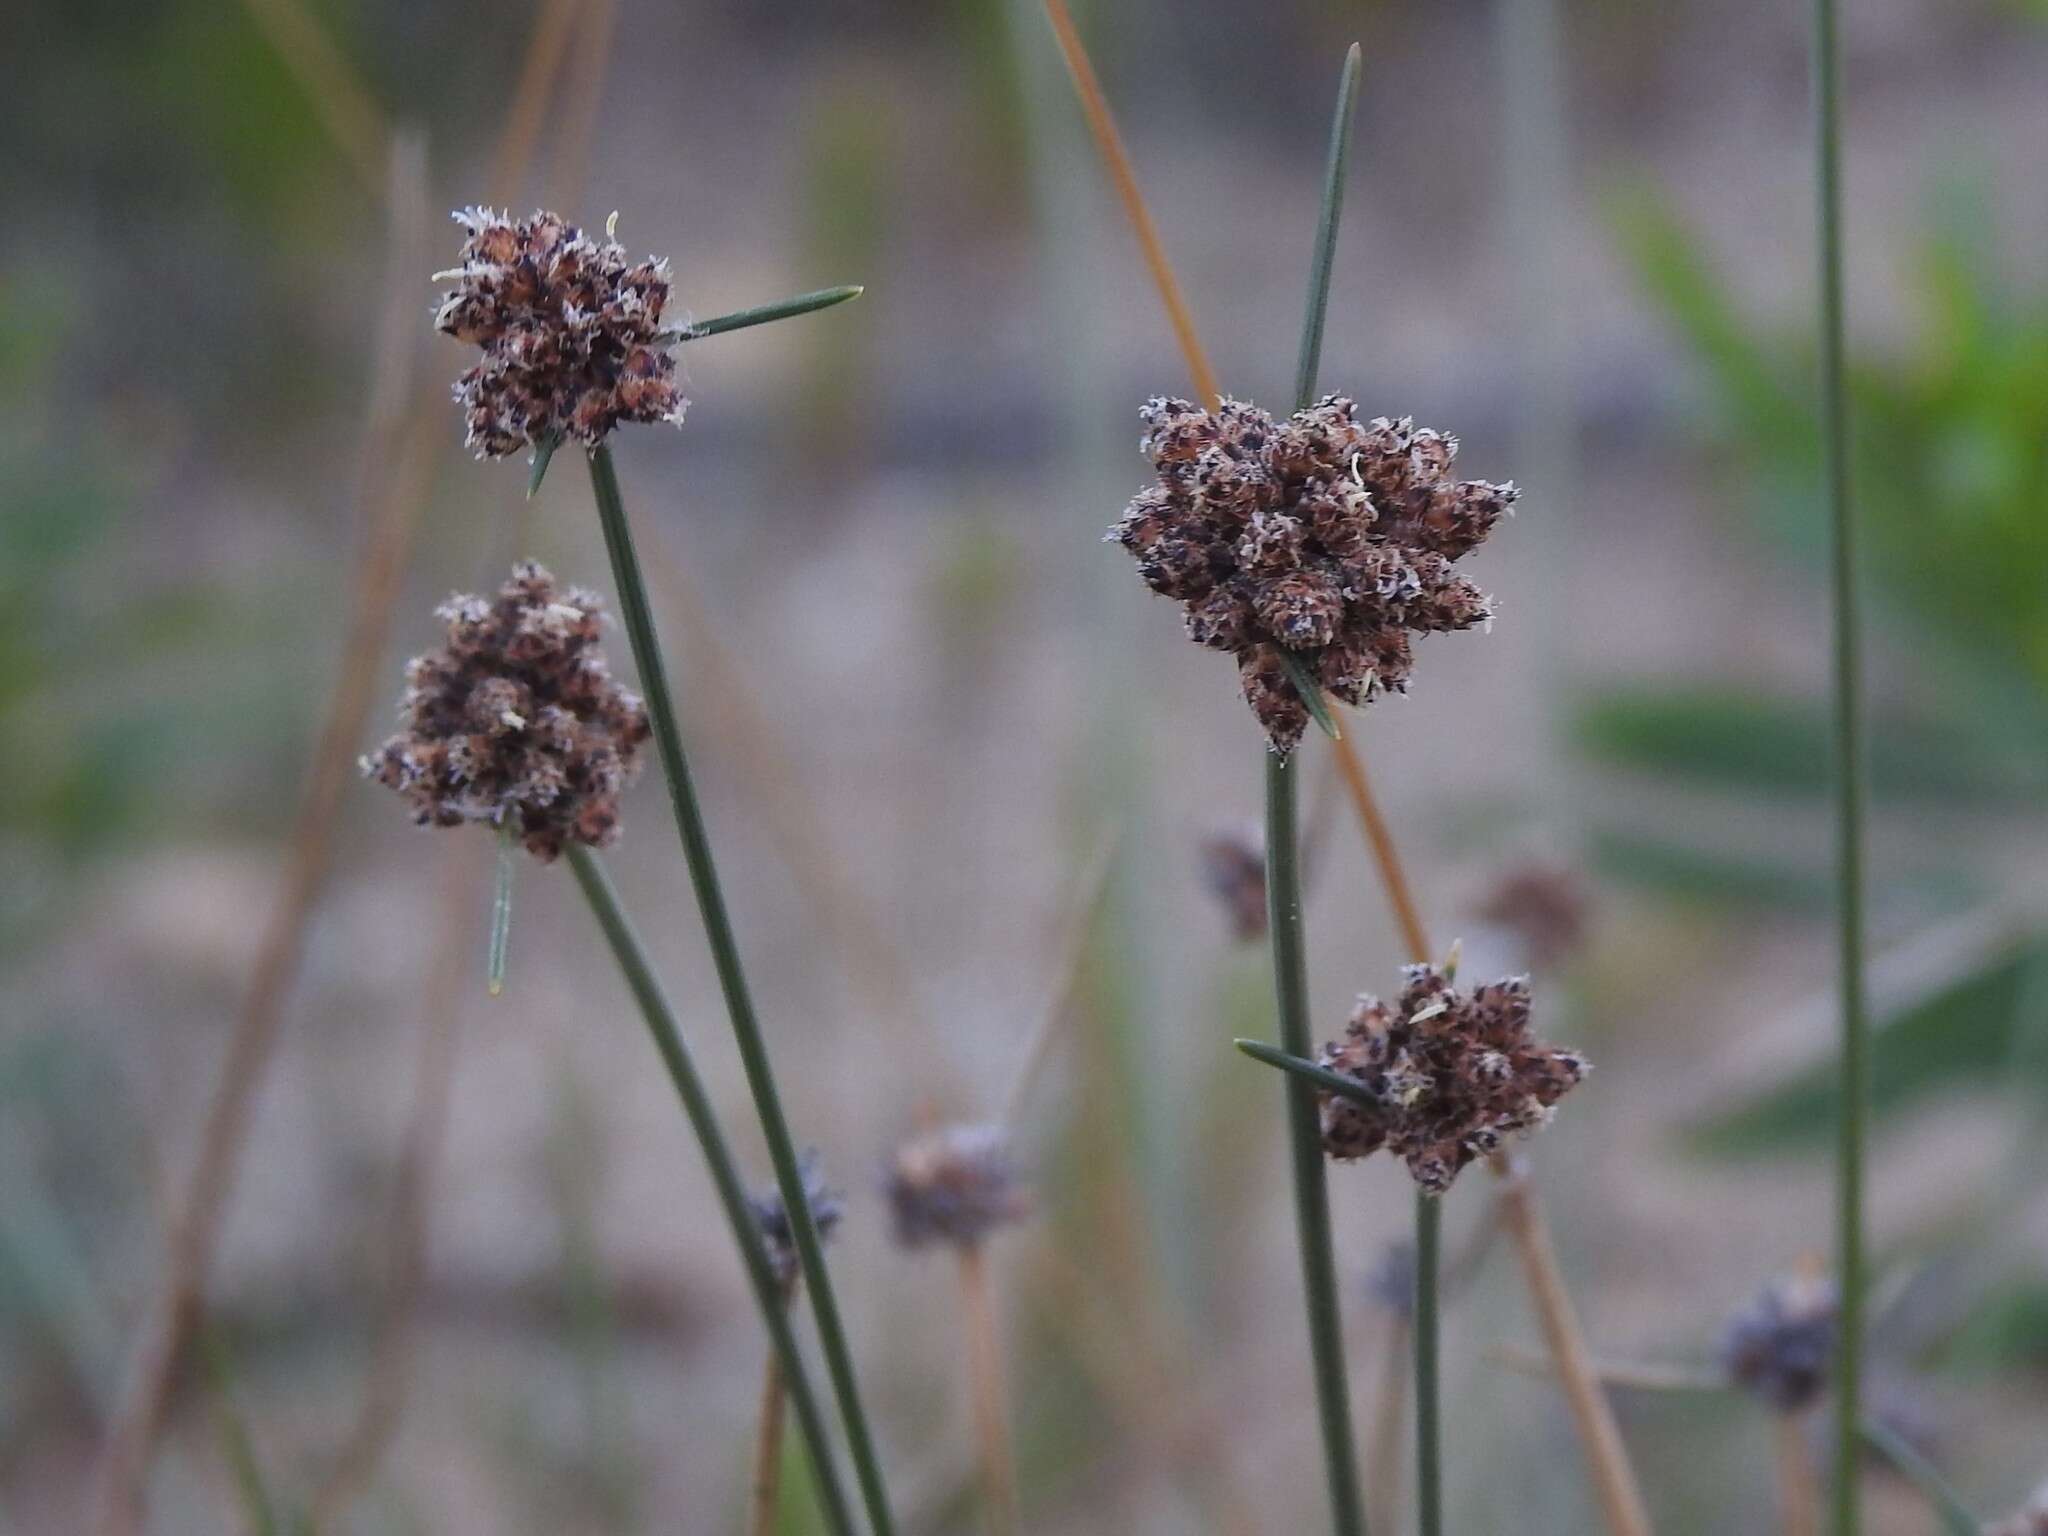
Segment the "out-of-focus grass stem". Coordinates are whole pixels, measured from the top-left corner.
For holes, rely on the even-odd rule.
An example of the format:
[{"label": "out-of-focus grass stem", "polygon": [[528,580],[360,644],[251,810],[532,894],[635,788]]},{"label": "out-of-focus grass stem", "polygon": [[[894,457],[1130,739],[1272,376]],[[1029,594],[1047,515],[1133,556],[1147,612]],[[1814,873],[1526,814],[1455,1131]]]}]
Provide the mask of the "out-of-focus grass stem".
[{"label": "out-of-focus grass stem", "polygon": [[643,576],[609,447],[601,444],[588,455],[592,481],[625,629],[633,652],[695,897],[734,1035],[776,1175],[867,1510],[874,1536],[891,1536],[893,1528],[875,1446],[859,1396],[852,1360],[813,1214],[806,1195],[800,1157],[787,1122],[734,933],[668,683]]},{"label": "out-of-focus grass stem", "polygon": [[1420,1536],[1442,1536],[1443,1522],[1439,1349],[1439,1281],[1441,1238],[1441,1200],[1420,1190],[1415,1197],[1415,1249],[1413,1335],[1415,1391],[1417,1414],[1417,1498]]},{"label": "out-of-focus grass stem", "polygon": [[1865,1290],[1864,1221],[1864,1163],[1870,1092],[1864,971],[1863,856],[1865,785],[1856,542],[1848,463],[1848,410],[1844,373],[1844,274],[1840,182],[1840,55],[1835,0],[1813,0],[1812,53],[1819,306],[1820,399],[1824,486],[1829,525],[1832,613],[1833,768],[1835,781],[1836,908],[1840,1002],[1839,1115],[1836,1165],[1838,1322],[1834,1382],[1837,1417],[1832,1515],[1834,1536],[1858,1536],[1860,1521],[1859,1459]]}]

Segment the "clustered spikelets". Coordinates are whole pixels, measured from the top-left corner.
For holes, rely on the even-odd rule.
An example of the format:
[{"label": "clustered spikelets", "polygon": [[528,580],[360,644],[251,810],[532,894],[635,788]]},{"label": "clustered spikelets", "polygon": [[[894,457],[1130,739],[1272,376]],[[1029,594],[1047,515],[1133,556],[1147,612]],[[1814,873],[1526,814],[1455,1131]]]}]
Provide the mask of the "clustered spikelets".
[{"label": "clustered spikelets", "polygon": [[1817,1265],[1773,1281],[1729,1321],[1721,1343],[1721,1363],[1730,1380],[1779,1412],[1798,1412],[1815,1404],[1827,1385],[1836,1341],[1837,1291]]},{"label": "clustered spikelets", "polygon": [[1584,1058],[1533,1039],[1529,1033],[1530,995],[1527,979],[1516,977],[1461,993],[1443,969],[1422,963],[1404,968],[1405,987],[1391,1005],[1371,996],[1360,997],[1343,1038],[1324,1047],[1319,1064],[1358,1083],[1371,1099],[1370,1104],[1327,1092],[1321,1095],[1323,1142],[1330,1157],[1358,1159],[1384,1147],[1405,1161],[1413,1178],[1426,1191],[1440,1195],[1471,1160],[1498,1152],[1509,1137],[1544,1125],[1558,1102],[1589,1070]]},{"label": "clustered spikelets", "polygon": [[1023,1219],[1031,1208],[1003,1129],[989,1124],[955,1124],[920,1135],[899,1148],[888,1171],[886,1187],[893,1214],[896,1242],[909,1249],[945,1242],[960,1247],[972,1247],[998,1227]]},{"label": "clustered spikelets", "polygon": [[483,349],[483,359],[459,377],[453,393],[465,412],[468,444],[480,458],[508,456],[526,447],[569,437],[595,447],[621,422],[682,422],[686,405],[661,321],[670,291],[666,261],[628,262],[623,248],[611,239],[596,240],[551,212],[516,221],[482,207],[455,214],[469,232],[454,279],[435,316],[438,331]]},{"label": "clustered spikelets", "polygon": [[404,795],[421,825],[500,824],[510,817],[528,850],[545,861],[557,857],[569,841],[604,847],[617,837],[619,793],[633,777],[650,728],[643,702],[612,679],[599,645],[603,601],[590,591],[561,587],[538,563],[520,563],[493,599],[457,594],[436,611],[446,624],[447,645],[409,661],[400,709],[406,728],[361,762],[364,773]]},{"label": "clustered spikelets", "polygon": [[[778,1185],[763,1190],[749,1197],[751,1215],[763,1239],[776,1280],[786,1291],[795,1285],[802,1271],[789,1211]],[[800,1169],[803,1196],[821,1241],[829,1241],[844,1215],[844,1203],[839,1194],[826,1186],[815,1155],[807,1152],[801,1160]]]},{"label": "clustered spikelets", "polygon": [[1184,604],[1187,634],[1197,643],[1235,656],[1244,695],[1276,751],[1291,752],[1311,718],[1282,654],[1290,653],[1333,697],[1360,706],[1379,693],[1407,691],[1414,635],[1469,628],[1491,617],[1487,598],[1452,565],[1481,542],[1519,494],[1512,485],[1452,479],[1457,439],[1401,420],[1360,421],[1351,400],[1332,395],[1281,423],[1249,404],[1227,399],[1214,415],[1185,400],[1157,398],[1144,407],[1142,448],[1157,469],[1159,482],[1141,489],[1109,536],[1130,551],[1151,588]]}]

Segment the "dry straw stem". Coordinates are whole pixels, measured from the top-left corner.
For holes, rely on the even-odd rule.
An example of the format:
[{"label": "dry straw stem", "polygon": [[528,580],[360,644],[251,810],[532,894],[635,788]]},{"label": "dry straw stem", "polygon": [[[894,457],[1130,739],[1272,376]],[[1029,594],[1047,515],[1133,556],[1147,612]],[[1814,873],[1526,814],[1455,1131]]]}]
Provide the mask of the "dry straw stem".
[{"label": "dry straw stem", "polygon": [[[342,658],[294,827],[280,894],[270,909],[250,981],[209,1100],[193,1171],[171,1215],[158,1288],[139,1330],[124,1389],[94,1473],[93,1528],[104,1536],[126,1536],[143,1522],[149,1462],[167,1421],[172,1388],[199,1319],[205,1282],[254,1106],[274,1050],[283,1008],[297,978],[305,931],[332,869],[334,822],[376,694],[378,670],[422,505],[447,435],[435,409],[440,390],[417,365],[418,304],[412,296],[427,236],[424,146],[393,136],[330,42],[296,0],[246,0],[318,108],[323,123],[354,164],[369,141],[358,120],[365,110],[376,124],[375,142],[390,145],[388,172],[380,160],[370,182],[381,189],[389,225],[390,266],[354,503],[364,530]],[[507,194],[525,177],[526,159],[501,152]],[[560,44],[538,31],[529,44],[529,72],[539,72],[534,56]]]},{"label": "dry straw stem", "polygon": [[431,1181],[445,1142],[462,1004],[472,979],[475,894],[481,883],[484,843],[480,838],[451,839],[442,859],[442,879],[436,902],[442,918],[424,991],[412,1106],[394,1182],[387,1278],[373,1338],[371,1362],[358,1413],[328,1474],[312,1499],[311,1522],[315,1530],[329,1529],[350,1503],[372,1485],[396,1437],[405,1406],[416,1317],[425,1274]]},{"label": "dry straw stem", "polygon": [[1820,1528],[1820,1496],[1808,1436],[1808,1415],[1781,1412],[1774,1416],[1780,1525],[1782,1536],[1817,1536]]},{"label": "dry straw stem", "polygon": [[1019,1521],[1017,1482],[1005,1407],[998,1322],[984,1244],[978,1242],[961,1245],[958,1250],[959,1273],[968,1339],[968,1366],[982,1482],[984,1520],[990,1536],[1017,1536]]},{"label": "dry straw stem", "polygon": [[209,1100],[196,1159],[173,1208],[158,1288],[139,1332],[129,1376],[95,1476],[94,1529],[112,1536],[136,1530],[143,1518],[148,1463],[166,1422],[174,1382],[200,1316],[204,1285],[260,1086],[274,1051],[283,1009],[300,969],[303,935],[332,867],[335,819],[344,789],[353,780],[352,755],[374,702],[376,674],[443,424],[417,405],[417,303],[410,298],[409,269],[416,269],[426,226],[423,145],[405,138],[394,142],[390,175],[390,302],[382,318],[369,419],[364,433],[354,519],[364,527],[347,638],[293,832],[281,891],[269,910],[252,975]]},{"label": "dry straw stem", "polygon": [[1078,994],[1084,978],[1093,923],[1107,890],[1117,844],[1113,836],[1100,845],[1078,884],[1079,893],[1058,944],[1052,982],[1017,1073],[1012,1082],[999,1123],[1009,1132],[1014,1134],[1036,1086],[1062,1037],[1064,1024],[1075,1015]]},{"label": "dry straw stem", "polygon": [[[1613,1536],[1646,1536],[1651,1528],[1638,1483],[1610,1407],[1592,1370],[1580,1326],[1565,1289],[1540,1206],[1524,1172],[1501,1156],[1489,1164],[1502,1180],[1502,1220],[1514,1242],[1548,1346],[1561,1364],[1561,1377],[1607,1526]],[[1213,409],[1220,398],[1215,372],[1203,350],[1087,55],[1062,0],[1043,0],[1101,154],[1110,172],[1167,310],[1195,386]],[[1403,862],[1377,806],[1366,771],[1349,737],[1331,743],[1407,950],[1417,962],[1434,959]]]},{"label": "dry straw stem", "polygon": [[779,1355],[771,1349],[764,1362],[754,1464],[750,1486],[747,1530],[750,1536],[773,1536],[778,1528],[782,1474],[782,1456],[786,1415],[786,1386]]}]

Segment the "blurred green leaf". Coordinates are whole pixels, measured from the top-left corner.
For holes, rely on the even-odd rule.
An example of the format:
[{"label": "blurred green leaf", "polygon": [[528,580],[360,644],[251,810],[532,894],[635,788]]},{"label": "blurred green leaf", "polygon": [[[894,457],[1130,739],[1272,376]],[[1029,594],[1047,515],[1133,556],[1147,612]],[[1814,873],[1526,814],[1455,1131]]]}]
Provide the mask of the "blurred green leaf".
[{"label": "blurred green leaf", "polygon": [[[1894,643],[1953,688],[1959,679],[1999,679],[2009,714],[2017,701],[2034,746],[2048,740],[2048,284],[2010,291],[1983,254],[1990,219],[1940,201],[1918,268],[1921,326],[1894,356],[1852,358],[1853,486],[1865,532],[1867,568],[1886,614],[1901,621]],[[1721,411],[1721,457],[1751,480],[1759,534],[1793,553],[1817,560],[1823,544],[1812,356],[1804,328],[1785,336],[1746,320],[1705,256],[1706,245],[1656,193],[1638,190],[1610,205],[1615,225],[1641,285],[1691,350]],[[1986,701],[1997,692],[1972,682],[1958,693]]]},{"label": "blurred green leaf", "polygon": [[[1871,1043],[1872,1111],[1880,1122],[1942,1092],[2021,1085],[2040,1095],[2048,1086],[2036,1077],[2016,1077],[2011,1068],[2023,1038],[2024,1012],[2034,967],[2048,964],[2048,938],[2036,937],[2012,944],[1908,1006],[1877,1017]],[[1824,1151],[1831,1141],[1837,1108],[1836,1069],[1831,1057],[1824,1057],[1760,1096],[1688,1129],[1688,1142],[1709,1156],[1738,1157],[1797,1151]]]},{"label": "blurred green leaf", "polygon": [[1999,1286],[1976,1307],[1940,1354],[1942,1367],[1961,1374],[1988,1374],[2009,1372],[2016,1366],[2048,1367],[2048,1278],[2035,1273]]},{"label": "blurred green leaf", "polygon": [[[1738,791],[1800,797],[1821,796],[1829,790],[1829,718],[1825,704],[1710,686],[1674,687],[1636,686],[1609,690],[1580,708],[1573,726],[1581,747],[1595,760]],[[2042,764],[1999,755],[1932,723],[1894,716],[1871,722],[1869,771],[1878,795],[1955,800],[2038,794],[2048,783]]]},{"label": "blurred green leaf", "polygon": [[1832,899],[1832,884],[1819,866],[1751,858],[1706,850],[1663,839],[1614,829],[1597,829],[1590,837],[1592,858],[1602,874],[1614,880],[1675,899],[1703,904],[1814,914],[1826,911]]}]

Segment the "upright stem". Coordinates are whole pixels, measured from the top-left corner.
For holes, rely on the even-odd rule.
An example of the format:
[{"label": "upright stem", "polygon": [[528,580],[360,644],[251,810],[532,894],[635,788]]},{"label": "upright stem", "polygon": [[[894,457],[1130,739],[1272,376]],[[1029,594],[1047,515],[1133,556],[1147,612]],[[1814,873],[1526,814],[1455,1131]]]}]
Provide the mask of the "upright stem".
[{"label": "upright stem", "polygon": [[1415,1259],[1413,1333],[1417,1411],[1417,1493],[1420,1536],[1443,1536],[1439,1366],[1439,1276],[1441,1237],[1441,1201],[1425,1192],[1418,1191],[1415,1198]]},{"label": "upright stem", "polygon": [[756,1016],[684,748],[637,555],[609,448],[600,444],[589,456],[592,482],[626,628],[644,692],[694,893],[733,1031],[791,1225],[801,1269],[874,1536],[892,1536],[894,1530],[874,1444],[860,1400],[852,1360],[816,1225],[805,1192],[801,1163],[784,1114],[765,1041]]},{"label": "upright stem", "polygon": [[1778,1471],[1780,1536],[1819,1536],[1819,1500],[1812,1457],[1807,1438],[1808,1414],[1786,1412],[1774,1416]]},{"label": "upright stem", "polygon": [[1858,1471],[1865,1288],[1864,1239],[1864,1161],[1870,1088],[1866,1041],[1863,942],[1863,818],[1865,797],[1855,533],[1849,490],[1847,403],[1844,380],[1844,309],[1840,182],[1839,48],[1834,0],[1813,0],[1813,60],[1820,313],[1821,407],[1825,491],[1830,527],[1833,612],[1833,763],[1836,786],[1836,877],[1841,1016],[1839,1140],[1836,1159],[1839,1317],[1835,1375],[1837,1414],[1833,1507],[1834,1536],[1857,1536],[1860,1521]]},{"label": "upright stem", "polygon": [[[818,1402],[791,1326],[783,1287],[775,1275],[727,1139],[683,1037],[676,1015],[602,865],[587,848],[571,842],[568,853],[571,866],[648,1027],[700,1145],[783,1372],[787,1390],[806,1440],[828,1523],[837,1536],[855,1536],[855,1527],[840,1484]],[[800,1194],[785,1206],[792,1213],[809,1210]]]},{"label": "upright stem", "polygon": [[756,1451],[750,1494],[748,1525],[749,1536],[775,1536],[779,1518],[782,1454],[785,1420],[786,1392],[780,1357],[771,1351],[765,1361],[757,1433]]},{"label": "upright stem", "polygon": [[[1340,1536],[1363,1536],[1365,1524],[1356,1471],[1317,1092],[1311,1084],[1290,1073],[1286,1083],[1301,1268],[1334,1531]],[[1296,834],[1296,769],[1294,759],[1269,752],[1266,767],[1266,842],[1268,853],[1268,902],[1281,1049],[1297,1056],[1310,1057],[1315,1050],[1309,1016]]]},{"label": "upright stem", "polygon": [[1005,1410],[999,1336],[985,1251],[980,1243],[969,1243],[959,1248],[960,1275],[968,1340],[968,1360],[982,1475],[985,1525],[991,1536],[1015,1536],[1019,1529],[1018,1489]]}]

